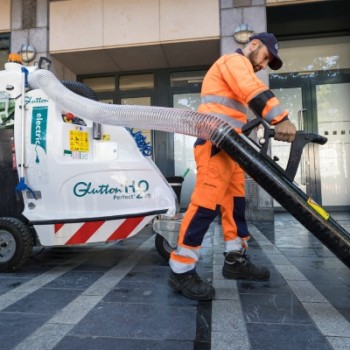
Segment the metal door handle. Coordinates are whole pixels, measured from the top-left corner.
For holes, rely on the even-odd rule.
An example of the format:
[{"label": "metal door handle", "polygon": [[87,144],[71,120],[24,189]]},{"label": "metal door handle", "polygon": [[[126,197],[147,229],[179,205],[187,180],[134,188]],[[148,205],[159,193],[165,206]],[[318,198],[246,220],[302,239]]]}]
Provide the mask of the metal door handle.
[{"label": "metal door handle", "polygon": [[[302,154],[300,164],[301,180],[301,184],[307,186],[310,184],[307,181],[307,170],[309,163],[305,158],[304,154]],[[303,108],[298,111],[298,129],[304,131],[304,112],[307,110]]]},{"label": "metal door handle", "polygon": [[310,162],[306,160],[303,158],[301,163],[301,170],[300,168],[301,174],[301,181],[302,185],[308,186],[309,184],[308,180],[309,178],[310,166]]},{"label": "metal door handle", "polygon": [[298,129],[300,130],[304,130],[304,111],[305,113],[306,109],[300,109],[298,112]]}]

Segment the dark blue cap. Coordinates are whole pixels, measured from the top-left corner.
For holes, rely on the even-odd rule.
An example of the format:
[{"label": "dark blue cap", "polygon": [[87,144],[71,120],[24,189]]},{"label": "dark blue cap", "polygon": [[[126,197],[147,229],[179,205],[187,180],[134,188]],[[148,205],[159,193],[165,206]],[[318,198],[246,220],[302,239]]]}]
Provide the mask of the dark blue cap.
[{"label": "dark blue cap", "polygon": [[272,61],[268,64],[271,69],[276,70],[280,69],[282,67],[283,63],[281,59],[278,55],[279,44],[276,38],[272,33],[263,32],[261,33],[255,34],[250,37],[249,40],[250,41],[254,39],[259,39],[267,48],[270,53],[273,57]]}]

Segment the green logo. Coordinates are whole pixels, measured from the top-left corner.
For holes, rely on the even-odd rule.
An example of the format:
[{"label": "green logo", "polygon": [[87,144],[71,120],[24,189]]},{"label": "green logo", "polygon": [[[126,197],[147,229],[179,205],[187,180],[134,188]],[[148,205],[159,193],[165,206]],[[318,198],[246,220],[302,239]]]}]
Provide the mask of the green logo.
[{"label": "green logo", "polygon": [[41,147],[46,154],[46,143],[47,125],[48,107],[33,107],[32,114],[31,137],[31,144],[35,145],[36,157],[37,164],[39,160],[37,148]]},{"label": "green logo", "polygon": [[150,186],[147,180],[140,180],[137,182],[134,180],[130,180],[128,184],[117,184],[113,185],[107,184],[99,184],[94,186],[91,182],[79,182],[74,185],[73,192],[76,197],[95,196],[111,196],[115,200],[122,200],[135,199],[150,198],[149,188]]}]

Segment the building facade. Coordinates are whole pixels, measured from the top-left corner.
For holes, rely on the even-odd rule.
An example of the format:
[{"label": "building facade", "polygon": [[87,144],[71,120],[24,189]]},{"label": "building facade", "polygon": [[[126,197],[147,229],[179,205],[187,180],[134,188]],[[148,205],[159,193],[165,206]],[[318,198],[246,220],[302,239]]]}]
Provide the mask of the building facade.
[{"label": "building facade", "polygon": [[[79,80],[94,89],[100,101],[117,104],[134,104],[196,109],[198,105],[201,83],[208,68],[222,54],[234,51],[244,45],[236,40],[234,34],[243,26],[255,32],[268,31],[275,33],[280,42],[280,54],[285,61],[279,72],[268,71],[260,72],[258,76],[269,85],[285,107],[290,110],[290,119],[301,129],[328,137],[328,143],[323,148],[310,146],[303,156],[296,179],[301,188],[324,207],[334,210],[348,210],[350,206],[349,174],[350,170],[350,106],[350,27],[348,23],[349,5],[348,1],[230,0],[114,0],[0,0],[0,65],[6,62],[8,52],[20,52],[24,45],[31,45],[35,50],[35,59],[26,64],[35,64],[42,55],[52,61],[51,71],[61,80]],[[189,201],[195,178],[195,167],[192,150],[194,137],[151,130],[142,130],[153,150],[152,157],[165,177],[185,175],[180,206],[185,209]],[[254,220],[273,220],[273,212],[280,209],[279,205],[248,176],[247,181],[247,217]],[[274,142],[270,152],[279,159],[283,167],[288,159],[290,145]]]}]

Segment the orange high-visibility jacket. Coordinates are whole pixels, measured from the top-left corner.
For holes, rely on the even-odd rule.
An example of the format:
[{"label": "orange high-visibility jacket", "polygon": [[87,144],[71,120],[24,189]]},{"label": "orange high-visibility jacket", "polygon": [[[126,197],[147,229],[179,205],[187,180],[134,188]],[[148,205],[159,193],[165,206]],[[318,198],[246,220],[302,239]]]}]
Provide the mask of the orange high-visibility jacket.
[{"label": "orange high-visibility jacket", "polygon": [[238,50],[236,53],[224,55],[217,60],[208,71],[202,84],[201,97],[201,104],[198,110],[200,112],[220,116],[225,119],[229,118],[231,123],[237,132],[241,132],[241,128],[246,122],[246,110],[248,105],[252,109],[255,114],[265,119],[269,124],[273,125],[288,117],[288,111],[282,109],[278,100],[265,84],[258,78],[254,72],[251,62]]}]

